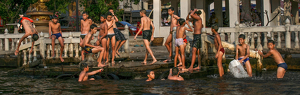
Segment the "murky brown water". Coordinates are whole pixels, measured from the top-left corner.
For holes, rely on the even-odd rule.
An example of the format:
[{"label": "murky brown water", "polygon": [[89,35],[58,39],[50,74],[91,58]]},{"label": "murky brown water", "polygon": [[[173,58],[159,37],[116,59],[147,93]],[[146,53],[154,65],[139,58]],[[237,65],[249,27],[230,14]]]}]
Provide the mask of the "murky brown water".
[{"label": "murky brown water", "polygon": [[65,80],[61,79],[49,78],[36,78],[33,76],[19,76],[11,75],[7,76],[6,70],[1,69],[0,72],[0,94],[53,94],[51,95],[64,94],[70,95],[79,94],[85,94],[89,95],[96,94],[139,94],[169,94],[171,95],[178,94],[182,95],[187,94],[248,94],[262,95],[279,94],[285,94],[300,95],[300,71],[288,71],[286,74],[284,79],[276,79],[276,71],[271,71],[263,72],[264,77],[260,78],[254,77],[255,78],[236,79],[226,73],[224,78],[219,78],[215,75],[208,75],[207,77],[187,80],[180,82],[176,81],[162,80],[157,80],[150,82],[145,82],[145,80],[109,80],[105,79],[93,81],[78,83],[76,78]]}]

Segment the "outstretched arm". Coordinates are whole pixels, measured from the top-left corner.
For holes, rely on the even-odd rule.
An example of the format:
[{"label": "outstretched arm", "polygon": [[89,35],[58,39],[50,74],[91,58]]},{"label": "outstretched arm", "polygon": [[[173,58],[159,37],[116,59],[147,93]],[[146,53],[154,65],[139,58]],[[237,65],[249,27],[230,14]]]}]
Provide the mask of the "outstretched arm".
[{"label": "outstretched arm", "polygon": [[186,28],[187,31],[193,32],[192,28],[191,27],[188,22],[187,20],[186,22],[189,28]]},{"label": "outstretched arm", "polygon": [[98,69],[100,70],[97,70],[87,73],[88,76],[97,74],[98,73],[103,71],[103,69]]},{"label": "outstretched arm", "polygon": [[264,58],[268,57],[273,54],[271,52],[270,50],[266,55],[263,55],[263,54],[260,50],[258,51],[259,55],[260,55]]}]

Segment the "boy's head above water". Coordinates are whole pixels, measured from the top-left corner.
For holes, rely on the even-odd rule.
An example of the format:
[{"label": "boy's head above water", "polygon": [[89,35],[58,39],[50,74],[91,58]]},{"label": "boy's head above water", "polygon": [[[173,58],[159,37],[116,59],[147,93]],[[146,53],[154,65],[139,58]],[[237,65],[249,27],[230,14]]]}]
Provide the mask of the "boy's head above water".
[{"label": "boy's head above water", "polygon": [[172,70],[172,76],[178,75],[179,73],[179,69],[177,67],[173,67]]},{"label": "boy's head above water", "polygon": [[213,24],[211,27],[211,31],[213,32],[215,32],[213,31],[218,32],[219,27],[218,26],[217,24]]},{"label": "boy's head above water", "polygon": [[89,68],[87,64],[86,63],[82,63],[80,64],[80,68],[83,72],[83,69],[85,71],[89,71]]},{"label": "boy's head above water", "polygon": [[154,71],[150,70],[147,70],[146,73],[149,81],[150,78],[151,80],[155,79],[155,75]]},{"label": "boy's head above water", "polygon": [[275,45],[275,41],[271,40],[268,40],[268,45],[267,45],[269,49],[274,49]]},{"label": "boy's head above water", "polygon": [[240,44],[244,44],[245,39],[245,35],[244,34],[240,34],[238,38],[239,38],[239,42]]}]

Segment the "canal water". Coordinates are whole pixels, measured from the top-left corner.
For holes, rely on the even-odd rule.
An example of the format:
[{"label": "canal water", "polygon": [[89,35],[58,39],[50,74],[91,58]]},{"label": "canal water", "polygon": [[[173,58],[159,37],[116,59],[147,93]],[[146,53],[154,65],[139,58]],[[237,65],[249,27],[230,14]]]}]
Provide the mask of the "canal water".
[{"label": "canal water", "polygon": [[155,80],[150,82],[145,82],[145,79],[121,80],[109,80],[105,79],[93,81],[78,83],[76,78],[66,79],[44,78],[33,76],[24,76],[10,75],[7,73],[9,69],[5,69],[1,68],[0,73],[0,94],[52,94],[50,95],[65,94],[69,95],[80,94],[78,95],[85,94],[89,95],[98,94],[135,94],[140,95],[142,94],[147,95],[166,94],[171,95],[178,94],[182,95],[191,94],[245,94],[266,95],[283,94],[287,94],[300,95],[300,71],[288,71],[283,79],[276,79],[276,71],[263,71],[263,77],[256,77],[240,79],[233,78],[232,76],[227,73],[223,78],[218,77],[218,74],[208,75],[206,77],[184,80],[186,81]]}]

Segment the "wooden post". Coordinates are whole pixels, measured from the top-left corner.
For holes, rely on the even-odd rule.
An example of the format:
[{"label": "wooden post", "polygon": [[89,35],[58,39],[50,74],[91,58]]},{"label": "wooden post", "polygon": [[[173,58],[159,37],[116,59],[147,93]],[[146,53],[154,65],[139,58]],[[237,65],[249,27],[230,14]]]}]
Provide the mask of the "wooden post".
[{"label": "wooden post", "polygon": [[298,32],[297,28],[295,28],[295,48],[299,48],[299,39]]},{"label": "wooden post", "polygon": [[254,49],[255,47],[254,32],[251,32],[251,42],[250,49]]},{"label": "wooden post", "polygon": [[267,42],[267,32],[264,32],[264,44],[263,48],[266,49],[268,49],[267,44],[268,40]]},{"label": "wooden post", "polygon": [[286,29],[286,33],[285,38],[286,48],[291,48],[291,38],[290,27],[290,23],[289,19],[286,19],[286,23],[285,27]]},{"label": "wooden post", "polygon": [[5,35],[4,41],[5,45],[4,43],[5,49],[5,51],[9,51],[9,41],[7,37],[8,33],[7,27],[4,32],[4,37]]},{"label": "wooden post", "polygon": [[277,48],[281,48],[281,39],[280,34],[282,33],[278,32],[276,33],[278,33],[277,44]]}]

